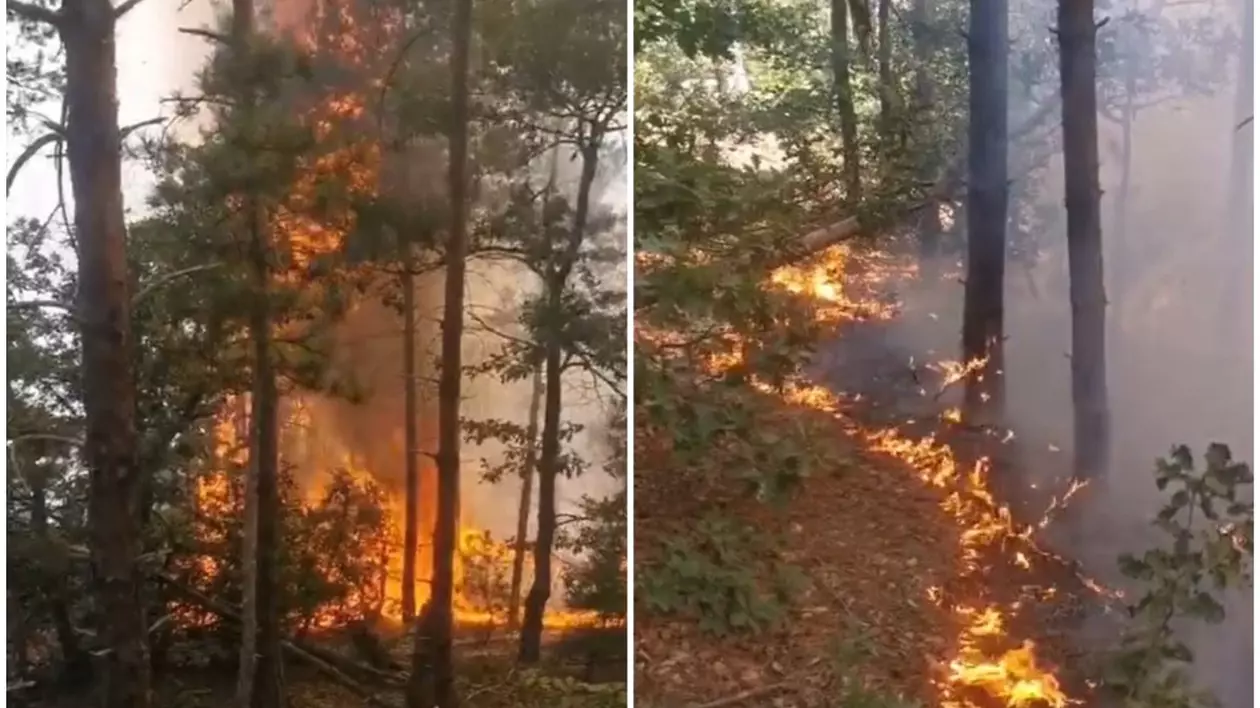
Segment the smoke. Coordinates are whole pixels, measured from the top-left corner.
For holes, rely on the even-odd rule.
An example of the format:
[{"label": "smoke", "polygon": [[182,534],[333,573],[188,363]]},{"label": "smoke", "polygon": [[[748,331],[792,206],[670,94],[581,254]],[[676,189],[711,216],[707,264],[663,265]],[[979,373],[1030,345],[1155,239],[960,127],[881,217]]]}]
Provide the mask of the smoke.
[{"label": "smoke", "polygon": [[[1163,503],[1153,479],[1154,460],[1167,454],[1173,444],[1186,443],[1200,456],[1211,441],[1227,443],[1237,459],[1253,460],[1251,250],[1251,125],[1237,128],[1252,108],[1236,98],[1239,74],[1236,59],[1214,68],[1232,77],[1211,91],[1164,100],[1141,110],[1132,125],[1129,203],[1122,217],[1118,210],[1123,180],[1123,124],[1105,117],[1099,120],[1103,226],[1108,299],[1108,379],[1113,427],[1113,463],[1107,487],[1089,502],[1088,543],[1060,548],[1102,581],[1122,585],[1114,563],[1119,552],[1141,552],[1164,539],[1149,524]],[[1009,232],[1013,250],[1034,251],[1035,258],[1010,258],[1007,265],[1005,358],[1009,421],[1018,438],[1020,479],[1041,486],[1069,475],[1071,463],[1070,321],[1061,157],[1057,154],[1028,187],[1052,218],[1029,233]],[[1186,629],[1196,656],[1196,679],[1231,708],[1252,705],[1253,605],[1250,591],[1227,596],[1227,620],[1223,625]],[[919,289],[908,297],[905,317],[892,326],[891,342],[914,352],[934,351],[941,360],[958,358],[963,287],[953,280]],[[1209,18],[1225,25],[1238,22],[1239,8],[1216,4],[1164,10],[1183,23]],[[1012,86],[1012,125],[1034,107],[1022,87]],[[1176,54],[1164,57],[1166,71],[1192,72],[1191,60]],[[1024,179],[1016,171],[1029,150],[1012,146],[1012,179]],[[1046,20],[1043,7],[1023,20],[1034,27]],[[961,262],[950,260],[939,269],[961,273]],[[1054,84],[1042,84],[1035,93],[1054,96]],[[1246,196],[1231,205],[1231,190],[1242,188]],[[1246,185],[1230,184],[1245,171]]]}]

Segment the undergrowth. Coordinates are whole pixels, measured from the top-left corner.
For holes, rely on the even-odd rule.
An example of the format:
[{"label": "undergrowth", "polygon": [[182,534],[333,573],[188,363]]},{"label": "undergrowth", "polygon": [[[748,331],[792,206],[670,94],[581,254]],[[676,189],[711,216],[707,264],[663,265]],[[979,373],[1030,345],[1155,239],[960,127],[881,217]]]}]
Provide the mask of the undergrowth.
[{"label": "undergrowth", "polygon": [[1193,685],[1191,670],[1196,657],[1190,647],[1178,637],[1177,625],[1190,621],[1219,624],[1226,620],[1226,610],[1219,598],[1221,592],[1251,587],[1254,505],[1243,497],[1254,480],[1248,465],[1234,461],[1227,446],[1215,443],[1206,450],[1204,467],[1197,470],[1190,450],[1185,445],[1174,448],[1169,457],[1156,462],[1155,483],[1169,497],[1152,524],[1167,537],[1167,542],[1138,556],[1124,554],[1119,559],[1121,573],[1143,584],[1143,592],[1127,608],[1130,621],[1117,646],[1107,658],[1103,687],[1131,708],[1202,708],[1219,705],[1214,695]]},{"label": "undergrowth", "polygon": [[672,537],[664,541],[663,558],[638,574],[638,593],[647,608],[662,614],[676,614],[697,620],[701,629],[719,635],[741,631],[759,631],[777,626],[785,617],[788,602],[804,581],[800,571],[793,566],[773,559],[774,554],[766,539],[752,529],[722,516],[713,515],[700,520],[690,535]]}]

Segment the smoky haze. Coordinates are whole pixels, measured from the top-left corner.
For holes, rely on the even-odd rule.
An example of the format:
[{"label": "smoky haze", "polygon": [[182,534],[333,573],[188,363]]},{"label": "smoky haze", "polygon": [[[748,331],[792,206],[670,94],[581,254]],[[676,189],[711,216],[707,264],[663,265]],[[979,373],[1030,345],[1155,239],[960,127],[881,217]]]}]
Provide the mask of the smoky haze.
[{"label": "smoky haze", "polygon": [[[1108,301],[1108,379],[1113,430],[1113,452],[1109,483],[1089,505],[1087,542],[1072,544],[1058,537],[1048,540],[1100,580],[1124,586],[1114,566],[1119,552],[1141,552],[1164,539],[1149,526],[1162,501],[1153,481],[1154,460],[1184,442],[1200,457],[1210,442],[1227,443],[1238,460],[1253,461],[1252,284],[1252,125],[1238,126],[1251,116],[1250,72],[1242,74],[1236,54],[1211,68],[1224,78],[1210,93],[1174,98],[1141,109],[1132,124],[1130,177],[1124,244],[1117,206],[1122,192],[1124,135],[1118,120],[1099,118],[1104,252]],[[1005,352],[1008,419],[1017,436],[1018,471],[1028,483],[1041,485],[1065,478],[1071,467],[1070,311],[1061,151],[1057,150],[1045,169],[1032,175],[1035,201],[1053,215],[1029,233],[1019,233],[1014,222],[1008,233],[1012,250],[1035,251],[1035,257],[1010,256],[1006,267]],[[1250,590],[1228,596],[1225,624],[1184,630],[1196,654],[1196,678],[1231,708],[1252,706],[1253,604]],[[906,314],[891,326],[897,346],[951,360],[958,356],[963,294],[958,280],[948,279],[907,295]],[[1204,19],[1241,28],[1241,2],[1164,7],[1165,16],[1188,23]],[[1035,96],[1057,98],[1057,65],[1034,90],[1012,83],[1011,130],[1037,106]],[[1011,28],[1053,26],[1053,5],[1046,4],[1020,17],[1021,2],[1012,3]],[[1045,142],[1032,148],[1016,139],[1011,149],[1011,179],[1028,180],[1018,171]],[[1111,22],[1099,32],[1100,45],[1122,28],[1128,3],[1119,3]],[[1169,71],[1194,72],[1193,57],[1171,54],[1163,58]],[[961,261],[951,258],[940,270],[961,273]],[[1057,144],[1058,103],[1048,131]],[[1138,10],[1149,13],[1154,3],[1143,2]]]},{"label": "smoky haze", "polygon": [[[299,417],[286,431],[286,455],[299,481],[309,483],[346,464],[368,471],[387,491],[401,493],[404,473],[402,321],[395,310],[369,298],[358,303],[336,329],[334,369],[351,377],[368,397],[361,405],[321,394],[303,393],[286,399],[286,409]],[[197,95],[196,77],[210,55],[207,41],[177,30],[212,26],[229,5],[216,0],[191,0],[185,3],[145,2],[128,14],[118,27],[120,122],[125,125],[175,113],[165,99],[175,94]],[[586,426],[571,445],[588,462],[591,472],[582,478],[557,480],[558,513],[573,513],[582,495],[604,496],[618,483],[601,471],[608,452],[604,442],[611,394],[574,371],[566,377],[564,420]],[[519,485],[514,479],[491,485],[480,482],[481,460],[497,463],[502,450],[490,444],[479,447],[464,445],[461,523],[487,530],[498,540],[514,535]],[[467,271],[467,311],[514,308],[536,289],[535,277],[521,269],[473,262]],[[530,381],[503,384],[493,377],[464,381],[464,419],[502,418],[523,424],[527,422]],[[435,377],[442,274],[417,278],[417,360],[421,379]],[[616,133],[608,139],[608,154],[601,159],[592,196],[592,211],[604,210],[623,216],[626,212],[625,135]],[[56,204],[55,173],[50,161],[34,160],[21,172],[9,203],[15,213],[41,218]],[[406,188],[429,197],[445,192],[445,150],[420,147],[416,168],[409,171]],[[131,219],[141,216],[154,179],[144,165],[131,160],[124,165],[125,202]],[[276,0],[264,7],[273,26],[284,30],[303,20],[312,0]],[[474,319],[466,317],[465,364],[475,364],[501,344],[493,335],[480,331]],[[557,162],[559,193],[575,201],[580,164],[562,149]],[[421,388],[421,450],[433,453],[433,393]],[[177,122],[172,128],[182,139],[193,141],[206,120]],[[591,240],[624,239],[624,218],[608,233],[591,235]],[[605,283],[625,285],[625,270],[614,268]],[[432,487],[422,486],[422,512],[431,505]],[[544,175],[551,155],[543,155],[535,167]],[[48,115],[57,115],[58,105],[37,107]],[[529,529],[536,529],[536,493]],[[493,193],[481,207],[493,208]],[[61,253],[73,264],[73,252]]]}]

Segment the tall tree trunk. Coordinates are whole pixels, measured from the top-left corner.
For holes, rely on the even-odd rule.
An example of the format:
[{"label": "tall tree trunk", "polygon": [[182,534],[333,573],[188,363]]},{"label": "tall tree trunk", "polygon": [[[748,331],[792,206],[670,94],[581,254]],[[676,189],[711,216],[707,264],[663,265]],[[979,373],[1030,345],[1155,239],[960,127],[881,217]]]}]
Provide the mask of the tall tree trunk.
[{"label": "tall tree trunk", "polygon": [[1093,0],[1060,0],[1058,7],[1058,36],[1060,51],[1064,164],[1072,330],[1071,374],[1074,417],[1074,473],[1080,479],[1100,479],[1106,476],[1110,460],[1110,421],[1106,369],[1106,302],[1101,231],[1096,82],[1096,29]]},{"label": "tall tree trunk", "polygon": [[592,126],[589,140],[582,140],[582,168],[572,231],[566,248],[548,268],[546,287],[549,327],[545,341],[545,392],[539,476],[538,527],[534,550],[534,579],[526,601],[519,656],[521,663],[535,663],[540,660],[544,612],[550,596],[552,579],[551,563],[556,531],[556,483],[560,470],[560,434],[562,405],[563,351],[559,319],[562,315],[563,295],[584,239],[589,213],[591,192],[596,174],[602,137],[602,126]]},{"label": "tall tree trunk", "polygon": [[537,367],[534,372],[530,403],[524,466],[521,472],[521,487],[509,598],[508,628],[514,631],[519,625],[520,606],[523,577],[524,562],[527,545],[528,517],[532,499],[533,479],[537,462],[537,442],[541,399],[544,392],[542,367]]},{"label": "tall tree trunk", "polygon": [[278,708],[284,703],[281,682],[281,640],[279,620],[277,569],[278,533],[282,511],[279,494],[278,395],[275,370],[271,354],[271,319],[269,251],[265,226],[256,206],[251,217],[252,225],[251,246],[255,285],[258,290],[249,321],[255,359],[254,388],[251,398],[251,413],[253,445],[251,464],[256,480],[256,573],[255,597],[257,620],[257,640],[251,708]]},{"label": "tall tree trunk", "polygon": [[857,120],[853,102],[850,75],[850,60],[847,0],[831,0],[831,24],[833,88],[841,128],[844,169],[843,173],[846,190],[846,199],[852,204],[858,204],[861,199],[860,156],[857,134]]},{"label": "tall tree trunk", "polygon": [[892,75],[891,59],[892,55],[890,39],[890,10],[891,0],[879,0],[877,8],[878,36],[878,71],[880,92],[879,100],[880,131],[886,148],[892,145],[893,130],[892,119],[894,94],[895,90]]},{"label": "tall tree trunk", "polygon": [[1136,112],[1135,108],[1136,92],[1136,66],[1132,66],[1134,59],[1126,56],[1124,104],[1121,109],[1121,174],[1114,207],[1114,245],[1112,252],[1114,258],[1112,284],[1119,307],[1114,309],[1108,324],[1113,336],[1113,346],[1119,341],[1122,327],[1122,314],[1127,303],[1131,282],[1130,256],[1133,250],[1130,246],[1128,224],[1129,206],[1132,189],[1133,127]]},{"label": "tall tree trunk", "polygon": [[[1235,109],[1232,124],[1230,178],[1226,217],[1228,241],[1226,251],[1229,261],[1222,301],[1218,309],[1222,341],[1251,341],[1252,315],[1253,264],[1254,242],[1253,230],[1254,212],[1253,195],[1254,87],[1254,0],[1242,0],[1243,47],[1239,59]],[[1225,346],[1222,351],[1236,348]]]},{"label": "tall tree trunk", "polygon": [[[261,262],[256,252],[260,247],[255,199],[249,194],[244,194],[242,201],[243,224],[249,251],[253,259],[252,267],[257,289],[249,324],[250,335],[255,357],[253,391],[250,397],[250,463],[245,472],[243,507],[242,570],[242,627],[236,693],[237,705],[241,708],[250,708],[255,702],[259,653],[258,638],[259,609],[257,603],[259,546],[259,472],[265,464],[262,453],[262,427],[265,423],[259,412],[263,397],[262,377],[266,375],[267,325],[268,314],[262,301],[268,278],[264,252]],[[254,23],[254,8],[251,0],[233,0],[232,33],[235,76],[247,77],[250,58],[250,46]],[[253,101],[247,87],[241,101],[245,121],[252,120]]]},{"label": "tall tree trunk", "polygon": [[1008,198],[1007,169],[1007,114],[1008,12],[1006,0],[971,0],[968,42],[969,90],[969,148],[967,273],[966,277],[963,330],[963,361],[986,360],[984,365],[965,379],[963,416],[971,423],[1000,424],[1004,401],[1003,346],[1004,334],[1004,276]]},{"label": "tall tree trunk", "polygon": [[[913,51],[915,62],[915,112],[917,125],[922,126],[917,132],[929,140],[935,99],[935,86],[928,66],[931,58],[930,29],[934,21],[933,0],[914,0],[912,29]],[[940,204],[933,201],[923,210],[919,224],[919,249],[920,271],[926,281],[936,280],[942,227],[940,215]],[[934,179],[937,167],[927,163],[923,175],[925,181]]]},{"label": "tall tree trunk", "polygon": [[82,377],[85,429],[84,458],[89,471],[89,540],[99,636],[106,650],[100,657],[103,673],[103,704],[109,708],[146,708],[151,705],[151,674],[143,579],[138,562],[142,551],[141,515],[142,477],[138,455],[128,267],[125,248],[126,230],[121,189],[121,143],[118,117],[115,29],[115,10],[108,0],[67,0],[57,21],[66,54],[67,148],[74,204],[78,278],[76,313],[81,325]]},{"label": "tall tree trunk", "polygon": [[418,548],[419,457],[417,393],[418,383],[416,365],[416,330],[414,261],[410,236],[403,237],[401,265],[403,269],[401,284],[403,292],[403,348],[404,370],[405,503],[402,595],[402,610],[404,622],[411,623],[416,615],[416,571]]},{"label": "tall tree trunk", "polygon": [[[446,248],[447,265],[444,297],[439,394],[438,500],[434,540],[432,595],[417,624],[416,650],[413,655],[412,689],[408,693],[408,708],[454,708],[457,703],[454,684],[452,651],[454,574],[460,492],[460,407],[462,368],[461,354],[467,242],[468,180],[469,61],[472,30],[472,0],[457,0],[454,5],[453,48],[451,59],[452,107],[449,130],[449,188],[452,210],[451,228]],[[416,688],[430,682],[424,675],[426,645],[432,649],[431,695]]]}]

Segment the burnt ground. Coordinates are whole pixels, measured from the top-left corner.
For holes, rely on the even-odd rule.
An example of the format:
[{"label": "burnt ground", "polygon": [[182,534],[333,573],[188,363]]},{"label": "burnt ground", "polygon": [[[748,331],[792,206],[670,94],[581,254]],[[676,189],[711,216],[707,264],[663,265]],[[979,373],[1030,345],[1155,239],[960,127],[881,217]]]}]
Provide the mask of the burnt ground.
[{"label": "burnt ground", "polygon": [[[1022,450],[1001,431],[971,430],[941,419],[948,405],[934,395],[943,382],[941,373],[908,365],[912,354],[890,345],[885,323],[870,321],[845,324],[836,338],[815,357],[814,381],[833,390],[842,402],[839,415],[752,390],[765,410],[764,425],[805,427],[818,462],[786,503],[777,508],[740,497],[720,482],[676,468],[669,452],[656,447],[654,431],[636,430],[636,573],[659,561],[668,538],[693,534],[696,520],[715,510],[745,522],[762,537],[776,539],[767,553],[802,571],[803,581],[787,603],[784,621],[764,631],[717,635],[690,619],[656,614],[636,589],[636,701],[650,708],[715,705],[834,706],[892,706],[887,696],[904,696],[907,704],[1001,706],[1010,700],[994,697],[1016,689],[1018,666],[965,687],[950,681],[950,661],[973,650],[967,665],[988,665],[1027,640],[1034,642],[1038,669],[1051,672],[1066,695],[1085,702],[1082,652],[1075,647],[1085,608],[1099,604],[1074,565],[1045,550],[1023,533],[1023,525],[1039,521],[1053,491],[1001,494],[1015,502],[1011,521],[963,474],[979,456],[991,458],[993,479],[1012,479],[1034,450]],[[990,637],[967,633],[976,621],[956,611],[957,606],[998,609],[1004,626]],[[875,429],[895,430],[894,442],[872,442],[868,434]],[[953,467],[956,473],[938,486],[925,481],[925,473],[946,473]],[[941,445],[913,448],[910,442],[933,434]],[[970,549],[972,567],[960,567],[960,557]]]}]

